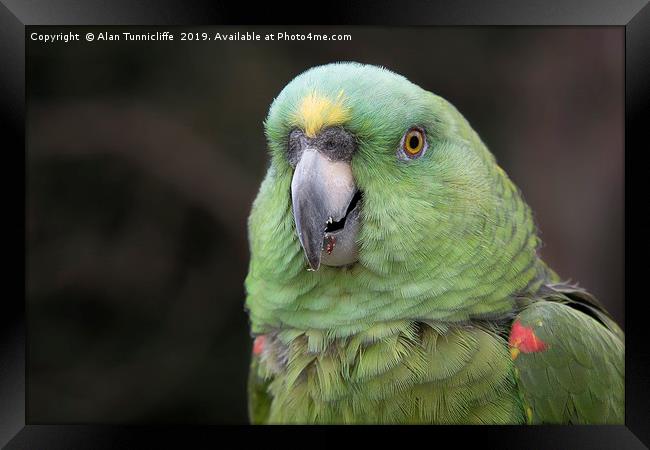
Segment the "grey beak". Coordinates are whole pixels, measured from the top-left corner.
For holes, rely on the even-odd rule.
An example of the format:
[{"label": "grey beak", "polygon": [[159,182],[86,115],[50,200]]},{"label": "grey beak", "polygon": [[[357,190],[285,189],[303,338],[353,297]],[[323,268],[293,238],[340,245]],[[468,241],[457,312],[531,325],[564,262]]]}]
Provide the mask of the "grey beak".
[{"label": "grey beak", "polygon": [[344,161],[332,161],[315,149],[307,146],[304,151],[295,169],[291,185],[292,204],[294,219],[299,240],[312,270],[318,270],[321,262],[325,232],[328,223],[335,222],[345,217],[349,205],[357,189],[353,177],[350,164]]}]

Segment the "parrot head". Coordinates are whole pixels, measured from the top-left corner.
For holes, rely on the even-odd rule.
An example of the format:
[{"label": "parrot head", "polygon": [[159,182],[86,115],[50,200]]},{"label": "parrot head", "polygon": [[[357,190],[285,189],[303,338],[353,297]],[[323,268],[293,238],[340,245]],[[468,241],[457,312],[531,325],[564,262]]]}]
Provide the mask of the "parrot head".
[{"label": "parrot head", "polygon": [[410,261],[417,259],[421,243],[437,235],[443,230],[431,228],[437,223],[449,225],[462,216],[466,228],[472,215],[480,217],[486,209],[493,176],[488,169],[493,162],[489,153],[477,151],[470,143],[469,128],[449,103],[390,71],[373,66],[347,63],[317,67],[300,75],[287,85],[272,105],[265,125],[275,163],[291,174],[291,201],[296,233],[310,268],[317,271],[321,265],[342,266],[356,263],[363,254],[364,243],[389,243],[393,234],[399,237],[395,255],[386,247],[386,257],[402,255],[410,249],[413,253]]},{"label": "parrot head", "polygon": [[[373,291],[369,296],[358,295],[354,308],[364,308],[381,317],[422,313],[433,305],[448,312],[460,309],[461,295],[447,302],[443,296],[451,291],[470,293],[477,283],[498,275],[508,280],[527,269],[530,281],[537,243],[531,213],[502,169],[463,116],[447,101],[387,69],[355,63],[336,63],[312,68],[293,79],[273,101],[264,125],[272,161],[248,222],[252,261],[247,280],[249,303],[254,305],[260,285],[275,291],[259,301],[259,310],[274,308],[297,316],[296,310],[313,308],[307,302],[328,302],[330,312],[340,306],[339,321],[351,319],[350,307],[341,307],[341,299],[352,293]],[[506,262],[510,267],[505,274],[493,268]],[[486,288],[474,300],[489,294]],[[274,295],[278,302],[269,304]]]}]

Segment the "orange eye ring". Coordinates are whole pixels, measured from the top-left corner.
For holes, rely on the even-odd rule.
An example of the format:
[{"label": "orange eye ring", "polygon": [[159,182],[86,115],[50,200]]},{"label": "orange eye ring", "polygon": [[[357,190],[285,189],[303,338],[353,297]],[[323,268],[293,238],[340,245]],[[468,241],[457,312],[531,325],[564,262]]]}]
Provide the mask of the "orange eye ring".
[{"label": "orange eye ring", "polygon": [[426,139],[425,135],[422,129],[418,128],[410,128],[405,134],[402,140],[402,149],[406,156],[410,158],[414,158],[419,156],[422,154],[425,147]]}]

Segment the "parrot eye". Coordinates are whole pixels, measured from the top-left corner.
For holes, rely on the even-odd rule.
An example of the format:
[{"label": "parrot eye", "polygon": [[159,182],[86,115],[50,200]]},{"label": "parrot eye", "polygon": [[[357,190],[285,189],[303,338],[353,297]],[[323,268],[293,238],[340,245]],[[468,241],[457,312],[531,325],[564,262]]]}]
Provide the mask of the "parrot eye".
[{"label": "parrot eye", "polygon": [[403,155],[410,159],[420,158],[426,150],[426,137],[424,131],[418,127],[413,127],[406,132],[401,141],[401,148]]}]

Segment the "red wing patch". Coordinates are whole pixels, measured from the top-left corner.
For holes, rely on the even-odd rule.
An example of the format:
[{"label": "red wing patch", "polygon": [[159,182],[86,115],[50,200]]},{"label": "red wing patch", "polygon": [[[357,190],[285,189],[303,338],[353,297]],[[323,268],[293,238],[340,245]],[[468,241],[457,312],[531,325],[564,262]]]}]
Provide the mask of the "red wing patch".
[{"label": "red wing patch", "polygon": [[547,344],[535,335],[533,328],[524,326],[518,320],[513,323],[510,335],[509,342],[512,359],[514,359],[518,356],[520,352],[527,353],[541,352],[547,349]]},{"label": "red wing patch", "polygon": [[264,335],[260,335],[255,338],[253,346],[253,353],[255,356],[259,356],[262,352],[264,348],[266,341],[266,336]]}]

